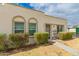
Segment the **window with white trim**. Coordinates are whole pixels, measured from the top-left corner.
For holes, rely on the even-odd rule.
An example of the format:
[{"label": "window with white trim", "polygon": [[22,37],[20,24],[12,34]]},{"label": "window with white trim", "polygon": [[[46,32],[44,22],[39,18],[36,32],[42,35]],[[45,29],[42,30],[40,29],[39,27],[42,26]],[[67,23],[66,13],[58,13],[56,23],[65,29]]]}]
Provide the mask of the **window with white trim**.
[{"label": "window with white trim", "polygon": [[29,32],[30,36],[33,36],[36,31],[37,33],[37,20],[35,18],[31,18],[30,20],[29,18]]},{"label": "window with white trim", "polygon": [[17,33],[24,33],[24,22],[16,22],[13,24],[15,24],[14,28],[14,32]]},{"label": "window with white trim", "polygon": [[25,31],[25,21],[24,17],[20,16],[15,16],[12,21],[12,27],[13,33],[24,33]]},{"label": "window with white trim", "polygon": [[36,32],[36,23],[29,23],[29,33],[31,36],[35,34],[34,33]]}]

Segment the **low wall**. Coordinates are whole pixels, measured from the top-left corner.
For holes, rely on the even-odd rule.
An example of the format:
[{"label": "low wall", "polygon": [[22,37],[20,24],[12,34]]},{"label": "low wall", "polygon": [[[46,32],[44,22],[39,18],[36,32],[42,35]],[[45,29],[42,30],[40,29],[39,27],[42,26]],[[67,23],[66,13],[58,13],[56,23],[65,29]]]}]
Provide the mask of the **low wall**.
[{"label": "low wall", "polygon": [[29,44],[35,44],[35,42],[34,37],[29,37]]}]

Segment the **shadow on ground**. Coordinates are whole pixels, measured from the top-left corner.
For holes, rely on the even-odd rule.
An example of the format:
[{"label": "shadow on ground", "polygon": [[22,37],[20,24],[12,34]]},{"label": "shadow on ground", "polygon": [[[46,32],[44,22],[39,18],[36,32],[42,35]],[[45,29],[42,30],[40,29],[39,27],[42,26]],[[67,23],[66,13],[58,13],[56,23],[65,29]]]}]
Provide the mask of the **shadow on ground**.
[{"label": "shadow on ground", "polygon": [[37,48],[41,46],[48,46],[55,43],[53,42],[54,43],[49,43],[37,45],[35,44],[22,47],[21,48],[13,49],[6,51],[1,51],[0,54],[2,56],[9,56],[7,55],[15,54],[21,52],[27,51]]}]

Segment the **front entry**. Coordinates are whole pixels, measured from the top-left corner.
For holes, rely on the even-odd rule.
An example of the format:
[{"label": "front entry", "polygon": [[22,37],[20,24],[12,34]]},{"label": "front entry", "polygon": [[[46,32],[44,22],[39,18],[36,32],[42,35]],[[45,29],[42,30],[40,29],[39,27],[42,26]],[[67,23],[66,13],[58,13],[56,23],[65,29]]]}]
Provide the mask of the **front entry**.
[{"label": "front entry", "polygon": [[64,28],[64,26],[62,25],[57,25],[57,33],[62,32]]},{"label": "front entry", "polygon": [[46,32],[48,32],[49,33],[49,37],[50,39],[50,34],[51,29],[50,24],[46,24]]}]

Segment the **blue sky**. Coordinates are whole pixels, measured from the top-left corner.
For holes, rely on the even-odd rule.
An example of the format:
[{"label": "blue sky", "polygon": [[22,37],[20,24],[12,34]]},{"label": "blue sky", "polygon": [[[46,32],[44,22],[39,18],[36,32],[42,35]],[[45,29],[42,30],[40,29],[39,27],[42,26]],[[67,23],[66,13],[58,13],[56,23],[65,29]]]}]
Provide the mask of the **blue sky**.
[{"label": "blue sky", "polygon": [[38,10],[44,12],[46,12],[44,13],[51,16],[55,16],[65,18],[68,20],[68,25],[73,25],[71,26],[79,24],[79,4],[77,3],[20,3],[19,5],[24,7],[33,9]]}]

